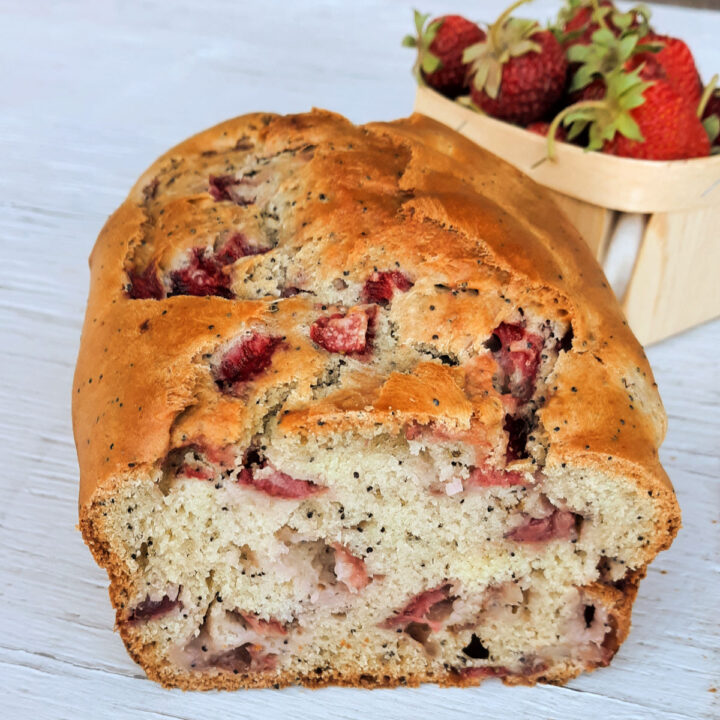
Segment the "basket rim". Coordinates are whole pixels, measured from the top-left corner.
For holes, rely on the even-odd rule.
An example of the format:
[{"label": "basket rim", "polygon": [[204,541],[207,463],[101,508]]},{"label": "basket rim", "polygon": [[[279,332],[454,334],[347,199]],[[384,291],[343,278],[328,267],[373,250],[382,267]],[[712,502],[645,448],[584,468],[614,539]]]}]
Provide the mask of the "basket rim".
[{"label": "basket rim", "polygon": [[720,155],[687,160],[659,161],[624,158],[598,152],[591,152],[567,143],[556,143],[557,162],[542,159],[546,157],[546,139],[537,134],[462,106],[428,87],[417,87],[414,110],[451,127],[479,145],[489,150],[548,188],[591,204],[626,212],[652,213],[688,210],[720,203]]}]

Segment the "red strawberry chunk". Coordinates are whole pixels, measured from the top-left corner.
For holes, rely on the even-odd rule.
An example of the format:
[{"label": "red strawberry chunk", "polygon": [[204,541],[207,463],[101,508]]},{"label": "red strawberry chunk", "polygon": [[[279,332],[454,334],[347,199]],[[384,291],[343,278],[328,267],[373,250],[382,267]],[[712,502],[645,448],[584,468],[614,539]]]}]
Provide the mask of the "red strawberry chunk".
[{"label": "red strawberry chunk", "polygon": [[264,463],[261,467],[245,468],[239,473],[237,481],[240,485],[251,487],[268,495],[284,499],[303,499],[324,491],[326,489],[308,480],[298,480],[276,469],[272,465]]},{"label": "red strawberry chunk", "polygon": [[423,426],[416,422],[414,422],[407,425],[405,429],[405,436],[407,440],[415,440],[423,436],[424,432]]},{"label": "red strawberry chunk", "polygon": [[273,354],[282,341],[281,338],[254,333],[231,347],[222,357],[218,366],[213,369],[214,378],[220,389],[226,392],[230,392],[236,384],[246,382],[256,378],[271,365]]},{"label": "red strawberry chunk", "polygon": [[160,282],[157,276],[154,260],[148,266],[141,274],[134,269],[128,272],[130,283],[129,287],[127,291],[129,297],[133,299],[162,299],[165,295],[165,291]]},{"label": "red strawberry chunk", "polygon": [[470,428],[466,430],[450,427],[431,421],[423,425],[414,421],[405,426],[405,439],[410,440],[422,439],[428,442],[466,442],[473,445],[486,445],[486,439],[485,428],[471,419]]},{"label": "red strawberry chunk", "polygon": [[526,516],[523,523],[505,535],[505,538],[518,542],[529,543],[545,542],[556,539],[565,540],[576,538],[576,523],[578,516],[569,511],[556,509],[551,515],[543,518],[534,518]]},{"label": "red strawberry chunk", "polygon": [[254,184],[246,177],[237,178],[231,175],[226,175],[218,176],[210,175],[208,191],[215,201],[232,201],[239,205],[244,206],[255,203],[255,195],[253,191]]},{"label": "red strawberry chunk", "polygon": [[236,459],[236,452],[233,445],[219,446],[213,445],[204,442],[195,444],[196,446],[209,462],[222,467],[230,467],[234,466]]},{"label": "red strawberry chunk", "polygon": [[494,356],[505,376],[504,391],[509,391],[514,396],[527,401],[534,392],[537,372],[540,362],[541,354],[544,344],[543,338],[537,334],[531,333],[521,326],[516,324],[501,323],[492,333],[500,341],[500,347],[494,352]]},{"label": "red strawberry chunk", "polygon": [[527,481],[522,473],[514,471],[509,471],[495,468],[486,465],[479,467],[473,467],[470,471],[470,475],[465,484],[469,487],[495,487],[502,486],[504,487],[527,484]]},{"label": "red strawberry chunk", "polygon": [[368,309],[350,310],[347,314],[338,313],[318,318],[310,328],[310,337],[317,344],[330,352],[347,354],[362,353],[368,348],[372,316]]},{"label": "red strawberry chunk", "polygon": [[208,664],[219,669],[235,673],[248,672],[262,672],[274,670],[277,660],[277,654],[266,654],[261,646],[250,643],[246,643],[239,647],[228,650],[211,658]]},{"label": "red strawberry chunk", "polygon": [[251,670],[258,672],[269,672],[275,670],[277,662],[278,656],[279,655],[271,653],[267,654],[259,650],[257,646],[250,646],[249,650],[252,659]]},{"label": "red strawberry chunk", "polygon": [[280,621],[272,618],[268,620],[263,619],[253,613],[239,613],[243,620],[250,629],[262,636],[271,637],[277,637],[286,635],[287,631]]},{"label": "red strawberry chunk", "polygon": [[214,471],[208,466],[192,466],[188,464],[184,464],[177,470],[177,475],[179,476],[203,480],[211,480],[214,476]]},{"label": "red strawberry chunk", "polygon": [[376,271],[367,279],[363,288],[361,296],[363,303],[371,304],[388,305],[392,299],[395,289],[405,292],[411,288],[413,284],[402,272],[396,271],[388,271],[378,272]]},{"label": "red strawberry chunk", "polygon": [[211,251],[204,247],[193,248],[190,252],[186,264],[181,268],[170,273],[171,291],[170,296],[181,295],[204,296],[212,295],[232,299],[233,294],[230,288],[232,278],[222,270],[242,257],[268,252],[271,248],[251,244],[246,236],[239,232],[234,232],[217,251]]},{"label": "red strawberry chunk", "polygon": [[389,629],[400,627],[404,628],[411,623],[427,624],[434,633],[440,631],[444,625],[444,621],[452,610],[452,601],[450,597],[450,585],[446,584],[423,592],[416,596],[398,613],[388,618],[382,623],[382,627]]},{"label": "red strawberry chunk", "polygon": [[229,288],[230,282],[230,277],[222,272],[221,266],[216,262],[214,257],[203,248],[194,248],[190,254],[188,263],[184,267],[170,273],[171,289],[170,296],[181,295],[204,296],[212,295],[230,299],[234,296]]},{"label": "red strawberry chunk", "polygon": [[334,571],[338,580],[344,583],[351,592],[357,592],[365,587],[369,584],[370,580],[363,560],[351,554],[345,547],[338,543],[333,543],[332,547],[334,550],[335,564]]},{"label": "red strawberry chunk", "polygon": [[[236,460],[236,455],[232,444],[222,447],[209,444],[201,440],[173,449],[168,458],[180,457],[181,461],[175,472],[175,476],[206,480],[210,480],[221,473],[222,469],[235,466]],[[193,453],[189,458],[188,453]]]},{"label": "red strawberry chunk", "polygon": [[148,596],[133,609],[128,620],[130,622],[144,622],[167,614],[176,609],[182,609],[183,605],[179,599],[170,599],[166,594],[160,601],[154,601]]},{"label": "red strawberry chunk", "polygon": [[272,248],[268,247],[262,247],[250,244],[247,237],[243,233],[235,232],[228,238],[222,246],[215,254],[215,259],[218,264],[222,266],[230,265],[242,257],[266,253]]}]

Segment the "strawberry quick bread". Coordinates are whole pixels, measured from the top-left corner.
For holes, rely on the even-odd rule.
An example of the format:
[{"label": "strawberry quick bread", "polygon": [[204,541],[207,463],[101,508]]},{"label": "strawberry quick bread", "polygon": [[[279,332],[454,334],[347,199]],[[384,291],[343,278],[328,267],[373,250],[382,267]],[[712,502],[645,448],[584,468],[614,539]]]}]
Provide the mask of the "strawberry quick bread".
[{"label": "strawberry quick bread", "polygon": [[250,115],[229,121],[189,139],[163,156],[144,174],[102,231],[91,257],[91,287],[73,391],[73,419],[80,466],[80,528],[96,559],[108,571],[118,630],[131,655],[153,680],[188,689],[340,684],[371,686],[409,684],[471,685],[496,676],[508,683],[564,682],[583,671],[608,664],[627,634],[637,586],[653,556],[669,546],[681,522],[674,492],[657,458],[666,420],[649,366],[601,272],[578,235],[541,188],[499,159],[424,116],[356,127],[338,115],[318,111],[298,116]]}]

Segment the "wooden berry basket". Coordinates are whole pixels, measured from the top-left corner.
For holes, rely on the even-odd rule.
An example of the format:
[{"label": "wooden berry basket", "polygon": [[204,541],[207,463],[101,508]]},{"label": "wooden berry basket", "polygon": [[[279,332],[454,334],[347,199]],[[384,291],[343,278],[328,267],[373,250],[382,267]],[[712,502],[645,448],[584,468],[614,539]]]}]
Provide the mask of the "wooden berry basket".
[{"label": "wooden berry basket", "polygon": [[[418,87],[414,110],[440,121],[506,160],[552,191],[556,201],[580,231],[600,263],[605,266],[632,328],[642,344],[649,344],[720,315],[720,156],[673,162],[633,160],[592,152],[564,143],[556,143],[557,162],[541,161],[546,155],[546,140],[541,136],[466,108],[429,88]],[[632,253],[626,277],[614,282],[605,261],[628,252]],[[635,241],[619,230],[634,222],[639,236]]]}]

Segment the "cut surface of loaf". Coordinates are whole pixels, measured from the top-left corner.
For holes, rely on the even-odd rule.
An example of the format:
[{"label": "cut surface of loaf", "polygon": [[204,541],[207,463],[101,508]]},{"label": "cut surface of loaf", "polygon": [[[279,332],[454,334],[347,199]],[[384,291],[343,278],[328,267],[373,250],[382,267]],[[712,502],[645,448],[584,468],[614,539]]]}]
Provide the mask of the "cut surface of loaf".
[{"label": "cut surface of loaf", "polygon": [[329,112],[293,116],[247,115],[205,131],[169,151],[145,173],[104,228],[92,253],[90,295],[73,390],[73,420],[81,474],[80,528],[97,561],[108,571],[118,630],[131,655],[154,681],[189,689],[339,684],[381,686],[426,682],[467,686],[495,676],[509,683],[564,682],[585,670],[608,664],[629,631],[631,606],[648,562],[671,543],[681,521],[674,492],[657,458],[666,420],[648,363],[591,254],[543,190],[513,168],[448,129],[422,116],[358,127]]}]

